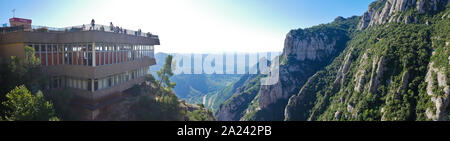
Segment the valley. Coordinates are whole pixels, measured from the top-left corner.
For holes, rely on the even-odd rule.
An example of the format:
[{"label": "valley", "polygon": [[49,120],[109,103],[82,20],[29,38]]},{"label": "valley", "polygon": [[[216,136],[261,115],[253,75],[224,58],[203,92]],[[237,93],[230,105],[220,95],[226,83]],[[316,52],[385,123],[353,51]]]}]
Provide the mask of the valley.
[{"label": "valley", "polygon": [[[229,81],[215,75],[223,85],[218,86],[212,91],[203,91],[190,86],[179,90],[180,96],[194,103],[202,103],[212,108],[217,119],[223,121],[279,121],[304,120],[313,121],[317,120],[324,121],[336,120],[340,121],[357,120],[369,121],[428,120],[449,120],[449,73],[448,68],[450,61],[449,53],[450,31],[450,5],[448,0],[378,0],[370,4],[368,11],[361,16],[343,17],[338,17],[330,23],[302,29],[291,30],[286,36],[284,48],[280,58],[280,75],[279,82],[274,85],[264,86],[259,84],[259,79],[265,75],[243,75],[230,77]],[[192,80],[187,76],[178,76],[183,79],[173,78],[184,87],[183,81]],[[216,84],[207,77],[197,77],[211,86]],[[219,101],[210,100],[220,96],[224,97]]]}]

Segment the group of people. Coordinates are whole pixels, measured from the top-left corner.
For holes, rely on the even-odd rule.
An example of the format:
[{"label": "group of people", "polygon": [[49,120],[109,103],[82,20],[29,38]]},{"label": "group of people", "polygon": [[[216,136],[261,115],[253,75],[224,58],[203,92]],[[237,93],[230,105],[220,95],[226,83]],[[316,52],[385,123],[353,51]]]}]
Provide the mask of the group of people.
[{"label": "group of people", "polygon": [[110,22],[110,31],[113,31],[115,33],[120,33],[127,34],[127,30],[122,28],[123,27],[116,26],[115,28],[112,22]]},{"label": "group of people", "polygon": [[[110,23],[110,27],[109,27],[111,32],[118,33],[127,34],[127,30],[122,28],[123,27],[116,26],[115,27],[111,21]],[[91,23],[89,29],[89,31],[93,30],[97,30],[95,28],[95,20],[93,19],[92,18]],[[139,30],[133,33],[137,36],[138,36],[142,35],[142,31],[141,29],[137,29]],[[101,31],[105,31],[105,27],[103,25],[98,29]],[[149,37],[153,35],[150,32],[145,35]],[[86,27],[83,23],[82,28],[84,31],[86,28]]]}]

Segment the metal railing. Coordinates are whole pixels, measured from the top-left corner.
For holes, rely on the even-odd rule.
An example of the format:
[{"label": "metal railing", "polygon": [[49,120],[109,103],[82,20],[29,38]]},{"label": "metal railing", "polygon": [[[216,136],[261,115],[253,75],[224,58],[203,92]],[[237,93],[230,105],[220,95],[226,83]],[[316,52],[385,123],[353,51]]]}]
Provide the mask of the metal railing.
[{"label": "metal railing", "polygon": [[154,38],[158,38],[158,35],[153,35],[153,34],[149,32],[145,33],[141,31],[138,30],[138,31],[126,29],[116,26],[109,26],[96,24],[92,26],[91,24],[85,24],[83,25],[73,26],[61,28],[59,28],[44,26],[33,25],[32,24],[31,29],[23,27],[18,28],[12,27],[7,27],[13,30],[3,30],[2,34],[3,33],[19,31],[41,32],[65,32],[86,31],[94,31],[111,32],[120,34],[124,34],[138,36]]}]

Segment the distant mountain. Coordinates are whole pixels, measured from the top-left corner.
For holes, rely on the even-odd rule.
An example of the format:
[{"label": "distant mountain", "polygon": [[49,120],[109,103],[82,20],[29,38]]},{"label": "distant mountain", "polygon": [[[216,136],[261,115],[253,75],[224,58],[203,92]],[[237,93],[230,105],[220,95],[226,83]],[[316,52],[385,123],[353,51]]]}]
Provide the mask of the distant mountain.
[{"label": "distant mountain", "polygon": [[[220,105],[232,96],[232,93],[228,93],[230,90],[229,86],[237,83],[237,84],[241,85],[241,83],[237,82],[244,74],[203,74],[176,74],[171,78],[172,82],[176,82],[177,84],[174,89],[175,92],[178,97],[185,100],[189,103],[200,104],[204,104],[208,108],[212,109],[212,111],[217,111]],[[156,72],[161,68],[164,63],[164,59],[169,55],[165,53],[156,53],[155,57],[157,64],[150,67],[151,74],[157,77]],[[246,57],[245,61],[235,61],[234,66],[234,72],[237,72],[237,65],[245,65],[245,71],[247,72],[252,69],[255,69],[254,64],[249,63],[248,57],[255,54],[243,54]],[[205,57],[212,54],[171,54],[175,56],[178,55],[184,55],[193,56],[197,55]],[[280,53],[271,53],[274,55],[278,55]],[[224,67],[224,72],[229,68]],[[216,65],[223,65],[226,63],[220,64],[219,63]],[[252,68],[247,66],[253,66]],[[191,61],[193,62],[193,58]],[[223,93],[228,92],[225,94]]]},{"label": "distant mountain", "polygon": [[[209,74],[183,74],[177,75],[172,77],[172,81],[178,83],[174,90],[180,98],[185,99],[187,102],[192,103],[203,104],[214,111],[216,111],[218,107],[224,100],[217,99],[217,93],[223,89],[227,86],[233,83],[239,79],[241,75]],[[227,99],[227,97],[223,99]]]}]

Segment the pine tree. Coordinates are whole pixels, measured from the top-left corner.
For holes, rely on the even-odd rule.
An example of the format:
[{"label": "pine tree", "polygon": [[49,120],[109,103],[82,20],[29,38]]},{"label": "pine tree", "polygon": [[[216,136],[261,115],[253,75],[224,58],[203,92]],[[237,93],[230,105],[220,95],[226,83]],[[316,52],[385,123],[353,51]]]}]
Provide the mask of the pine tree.
[{"label": "pine tree", "polygon": [[[158,71],[157,70],[157,74],[160,79],[158,83],[157,90],[156,92],[159,92],[162,88],[166,89],[165,88],[171,89],[174,88],[176,84],[175,82],[171,82],[170,77],[174,75],[173,71],[172,70],[172,55],[168,55],[166,58],[164,66]],[[162,93],[164,93],[163,91]]]}]

